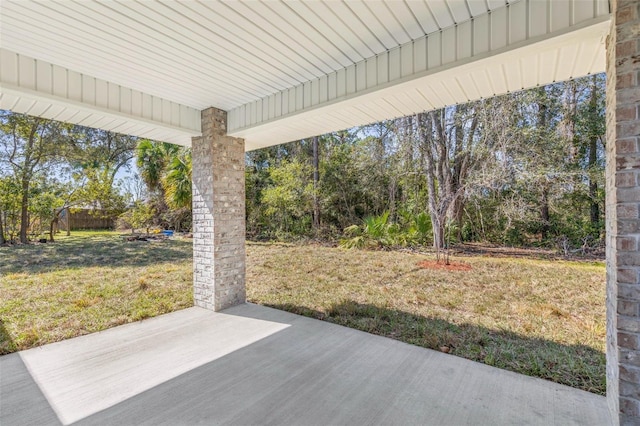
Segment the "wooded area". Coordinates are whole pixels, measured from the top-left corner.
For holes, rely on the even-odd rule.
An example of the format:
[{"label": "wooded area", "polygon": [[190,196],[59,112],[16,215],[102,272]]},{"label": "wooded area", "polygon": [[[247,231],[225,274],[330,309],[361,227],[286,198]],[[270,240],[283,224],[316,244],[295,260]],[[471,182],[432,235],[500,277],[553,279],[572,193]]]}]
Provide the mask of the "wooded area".
[{"label": "wooded area", "polygon": [[[246,156],[246,182],[247,234],[249,238],[286,240],[308,238],[336,241],[346,247],[433,246],[440,250],[454,243],[474,241],[514,246],[541,246],[557,248],[565,253],[588,253],[601,247],[604,240],[604,75],[597,75],[329,134],[250,152]],[[0,116],[0,243],[17,238],[25,243],[30,221],[37,217],[56,222],[55,209],[96,202],[102,209],[121,214],[120,226],[130,228],[157,227],[189,231],[191,218],[191,153],[186,148],[4,112]],[[127,189],[116,181],[115,174],[135,156],[140,179],[131,178]]]},{"label": "wooded area", "polygon": [[0,244],[17,241],[27,243],[30,235],[36,238],[47,232],[50,241],[54,240],[54,229],[60,214],[69,208],[92,206],[97,216],[110,217],[126,211],[127,199],[116,180],[116,175],[133,157],[137,139],[132,137],[0,110]]},{"label": "wooded area", "polygon": [[538,245],[558,248],[564,251],[589,251],[603,244],[604,224],[604,75],[598,75],[407,117],[253,152],[247,153],[247,232],[251,238],[288,238],[301,236],[340,239],[345,246],[381,246],[431,244],[441,247],[454,242],[477,241],[506,245]]}]

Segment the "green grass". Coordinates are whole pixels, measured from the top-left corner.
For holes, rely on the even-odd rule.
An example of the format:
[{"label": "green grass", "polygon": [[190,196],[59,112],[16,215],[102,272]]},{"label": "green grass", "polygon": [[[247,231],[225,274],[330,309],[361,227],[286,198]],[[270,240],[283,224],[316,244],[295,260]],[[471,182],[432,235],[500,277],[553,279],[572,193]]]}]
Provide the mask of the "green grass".
[{"label": "green grass", "polygon": [[76,232],[70,237],[59,237],[55,244],[39,244],[0,248],[0,354],[28,348],[93,332],[192,306],[191,273],[191,241],[137,242],[124,242],[115,233]]},{"label": "green grass", "polygon": [[[249,301],[336,323],[456,355],[532,376],[544,378],[600,394],[605,393],[605,315],[604,264],[518,258],[494,258],[475,256],[453,259],[471,265],[472,271],[425,270],[416,265],[427,256],[401,252],[377,252],[339,249],[328,247],[248,243],[247,248],[247,288]],[[75,233],[72,237],[60,237],[57,243],[0,248],[0,353],[8,353],[192,306],[192,274],[191,241],[176,239],[159,242],[125,242],[112,233]]]}]

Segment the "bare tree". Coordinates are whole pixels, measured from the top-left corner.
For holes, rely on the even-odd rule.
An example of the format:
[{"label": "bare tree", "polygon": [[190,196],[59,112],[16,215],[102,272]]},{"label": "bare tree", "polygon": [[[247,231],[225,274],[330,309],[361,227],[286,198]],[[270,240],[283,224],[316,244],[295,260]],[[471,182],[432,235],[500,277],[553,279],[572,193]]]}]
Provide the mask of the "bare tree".
[{"label": "bare tree", "polygon": [[464,204],[464,194],[470,174],[476,169],[479,162],[486,156],[485,141],[479,135],[480,114],[477,112],[482,109],[482,102],[477,102],[463,106],[455,106],[444,109],[416,115],[415,122],[422,157],[424,161],[428,192],[428,208],[432,224],[434,244],[438,257],[445,246],[445,231],[449,220],[455,220],[461,223]]}]

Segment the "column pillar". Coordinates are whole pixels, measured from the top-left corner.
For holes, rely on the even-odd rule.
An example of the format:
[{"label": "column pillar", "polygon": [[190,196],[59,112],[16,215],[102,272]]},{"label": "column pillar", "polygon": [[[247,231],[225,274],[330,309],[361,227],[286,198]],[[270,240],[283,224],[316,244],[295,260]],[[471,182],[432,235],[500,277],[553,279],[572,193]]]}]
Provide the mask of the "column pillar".
[{"label": "column pillar", "polygon": [[194,290],[194,305],[217,311],[246,302],[245,282],[245,210],[244,139],[226,136],[226,112],[215,108],[210,108],[202,111],[202,137],[192,138],[193,224]]},{"label": "column pillar", "polygon": [[636,0],[611,0],[612,12],[612,26],[607,42],[607,153],[606,185],[607,279],[607,397],[614,422],[618,424],[640,424],[640,182],[640,3]]}]

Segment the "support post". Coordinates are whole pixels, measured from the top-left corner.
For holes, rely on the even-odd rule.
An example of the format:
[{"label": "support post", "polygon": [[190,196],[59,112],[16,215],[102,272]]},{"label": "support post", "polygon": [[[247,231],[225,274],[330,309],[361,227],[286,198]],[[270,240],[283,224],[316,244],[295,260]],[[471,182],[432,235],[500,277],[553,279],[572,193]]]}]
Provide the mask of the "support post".
[{"label": "support post", "polygon": [[202,137],[193,138],[192,145],[193,217],[194,305],[215,311],[246,302],[245,282],[245,212],[244,139],[226,136],[226,112],[215,108],[210,108],[202,111]]},{"label": "support post", "polygon": [[640,3],[636,0],[611,0],[612,12],[612,26],[607,42],[607,167],[606,171],[607,292],[607,397],[614,424],[640,424],[640,214]]}]

